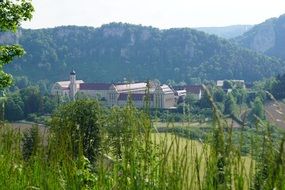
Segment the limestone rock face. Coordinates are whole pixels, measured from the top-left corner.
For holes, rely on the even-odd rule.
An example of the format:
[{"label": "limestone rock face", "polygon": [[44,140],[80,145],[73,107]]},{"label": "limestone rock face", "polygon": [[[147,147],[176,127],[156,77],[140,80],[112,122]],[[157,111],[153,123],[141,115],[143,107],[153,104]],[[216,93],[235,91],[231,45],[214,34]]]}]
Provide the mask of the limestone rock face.
[{"label": "limestone rock face", "polygon": [[274,47],[276,38],[275,35],[274,25],[270,22],[269,23],[265,23],[262,25],[260,27],[253,39],[253,41],[250,48],[257,51],[265,53],[263,52],[265,52],[273,47]]},{"label": "limestone rock face", "polygon": [[283,15],[282,15],[278,18],[273,18],[269,19],[262,23],[255,26],[250,30],[242,35],[238,37],[233,39],[233,41],[240,45],[265,54],[283,59],[285,59],[285,50],[284,52],[285,46],[285,14]]}]

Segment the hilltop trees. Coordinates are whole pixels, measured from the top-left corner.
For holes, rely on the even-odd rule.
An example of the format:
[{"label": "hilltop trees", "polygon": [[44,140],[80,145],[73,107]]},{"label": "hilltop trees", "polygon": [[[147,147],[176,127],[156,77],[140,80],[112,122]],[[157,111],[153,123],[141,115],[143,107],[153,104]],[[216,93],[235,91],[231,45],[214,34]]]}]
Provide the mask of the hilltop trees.
[{"label": "hilltop trees", "polygon": [[[189,84],[201,83],[204,80],[210,80],[242,78],[247,81],[252,81],[274,75],[285,70],[283,62],[274,58],[270,58],[239,47],[227,41],[195,30],[187,29],[177,29],[161,30],[153,28],[127,24],[112,23],[98,28],[69,26],[48,29],[30,30],[21,29],[21,35],[19,41],[27,51],[29,55],[16,62],[18,71],[16,73],[14,67],[8,66],[7,71],[17,74],[20,72],[32,81],[46,79],[53,81],[60,80],[66,77],[65,71],[70,70],[73,66],[81,75],[83,80],[88,81],[98,81],[102,82],[113,81],[120,81],[126,77],[130,80],[144,80],[148,78],[156,78],[162,81],[172,80],[176,82],[184,81]],[[26,63],[25,67],[21,67],[21,63]]]}]

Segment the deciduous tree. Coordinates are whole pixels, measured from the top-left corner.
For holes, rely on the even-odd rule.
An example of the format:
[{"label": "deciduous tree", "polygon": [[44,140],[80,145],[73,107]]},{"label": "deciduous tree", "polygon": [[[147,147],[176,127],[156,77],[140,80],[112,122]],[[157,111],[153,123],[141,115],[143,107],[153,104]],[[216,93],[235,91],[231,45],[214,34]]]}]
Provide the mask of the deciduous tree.
[{"label": "deciduous tree", "polygon": [[[19,0],[15,1],[11,0],[4,0],[0,1],[0,32],[16,32],[17,29],[22,21],[30,20],[32,17],[32,13],[34,10],[30,0]],[[11,62],[14,58],[18,56],[23,56],[24,52],[23,48],[19,45],[0,45],[0,90],[4,89],[12,84],[12,75],[8,74],[3,71],[3,66]]]},{"label": "deciduous tree", "polygon": [[225,101],[224,112],[225,114],[234,115],[236,110],[236,103],[234,98],[232,94],[230,94],[232,93],[228,94]]},{"label": "deciduous tree", "polygon": [[51,129],[54,133],[55,140],[64,143],[60,145],[63,146],[67,145],[67,149],[72,152],[75,157],[79,157],[82,153],[91,161],[95,161],[97,156],[99,152],[100,142],[100,136],[99,132],[103,125],[102,116],[102,110],[99,104],[96,100],[80,99],[62,106],[57,111],[52,118],[51,125]]}]

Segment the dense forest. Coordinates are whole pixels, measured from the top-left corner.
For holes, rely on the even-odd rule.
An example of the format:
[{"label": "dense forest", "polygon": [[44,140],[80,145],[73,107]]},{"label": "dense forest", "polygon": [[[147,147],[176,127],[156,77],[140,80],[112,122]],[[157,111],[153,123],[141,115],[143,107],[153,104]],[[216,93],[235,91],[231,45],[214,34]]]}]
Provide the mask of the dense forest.
[{"label": "dense forest", "polygon": [[73,68],[77,71],[79,78],[88,81],[106,82],[115,81],[121,81],[124,77],[128,80],[136,80],[157,79],[164,81],[170,79],[178,82],[183,81],[187,83],[198,83],[204,80],[231,79],[243,79],[247,81],[253,81],[272,76],[284,71],[284,62],[274,58],[268,57],[250,50],[239,47],[226,40],[194,30],[185,28],[164,30],[136,25],[117,23],[112,23],[99,28],[68,26],[48,29],[30,30],[23,29],[13,35],[5,33],[0,34],[0,39],[1,43],[18,42],[25,48],[26,55],[7,67],[6,71],[16,76],[28,76],[29,80],[35,81],[45,79],[52,81],[67,79],[69,71]]}]

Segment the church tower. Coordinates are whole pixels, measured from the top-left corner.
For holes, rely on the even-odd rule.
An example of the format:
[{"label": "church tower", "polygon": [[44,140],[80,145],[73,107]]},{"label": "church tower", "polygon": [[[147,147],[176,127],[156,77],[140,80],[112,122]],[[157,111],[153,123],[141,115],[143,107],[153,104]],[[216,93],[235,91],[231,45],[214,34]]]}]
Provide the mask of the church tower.
[{"label": "church tower", "polygon": [[69,95],[71,100],[75,100],[75,96],[77,91],[76,84],[76,74],[74,70],[73,69],[70,73],[70,78],[69,91]]}]

